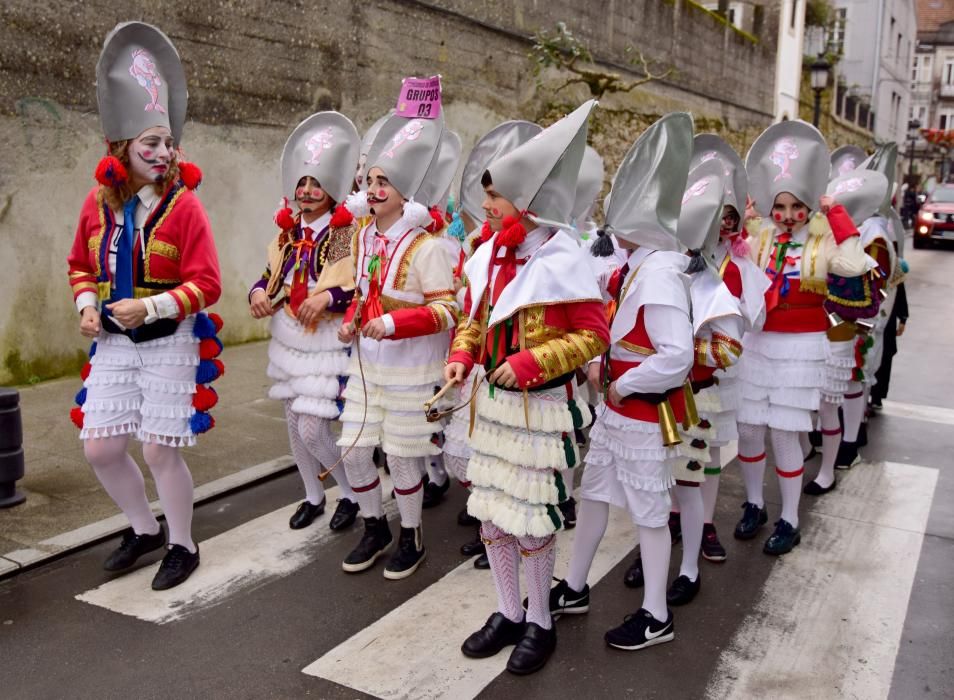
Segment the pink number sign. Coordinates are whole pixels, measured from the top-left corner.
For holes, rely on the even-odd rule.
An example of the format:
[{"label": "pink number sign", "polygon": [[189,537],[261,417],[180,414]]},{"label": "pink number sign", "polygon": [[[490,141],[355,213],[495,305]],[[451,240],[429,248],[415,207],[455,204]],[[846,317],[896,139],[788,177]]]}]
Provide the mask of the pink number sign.
[{"label": "pink number sign", "polygon": [[427,78],[404,78],[395,113],[398,116],[408,118],[436,119],[439,115],[441,110],[441,91],[440,74]]}]

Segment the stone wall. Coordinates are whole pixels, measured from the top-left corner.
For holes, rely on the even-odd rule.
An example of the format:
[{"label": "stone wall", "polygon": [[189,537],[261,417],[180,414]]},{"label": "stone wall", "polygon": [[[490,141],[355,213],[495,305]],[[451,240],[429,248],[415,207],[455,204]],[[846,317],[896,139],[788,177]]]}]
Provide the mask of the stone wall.
[{"label": "stone wall", "polygon": [[556,109],[588,96],[572,90],[551,93],[552,79],[539,88],[527,57],[532,33],[562,20],[587,41],[603,66],[630,74],[628,46],[640,47],[654,62],[677,69],[671,78],[605,101],[606,110],[623,110],[625,117],[607,117],[593,133],[612,173],[619,156],[651,119],[674,108],[693,111],[700,128],[725,132],[742,151],[771,119],[773,60],[771,45],[751,41],[687,0],[607,0],[583,3],[566,0],[489,0],[478,4],[462,0],[387,0],[306,2],[302,0],[157,0],[117,3],[95,0],[63,6],[8,0],[0,8],[0,141],[6,145],[0,187],[0,383],[25,382],[75,371],[87,345],[79,335],[66,278],[66,260],[80,203],[93,182],[91,173],[104,150],[95,107],[94,70],[103,37],[118,22],[136,18],[159,25],[171,38],[182,55],[190,91],[189,121],[183,138],[186,155],[202,167],[206,177],[199,192],[212,220],[222,265],[224,292],[217,309],[226,319],[225,339],[231,343],[265,336],[265,327],[247,316],[245,294],[263,264],[263,247],[274,232],[270,219],[278,201],[277,160],[286,134],[298,121],[317,109],[341,109],[362,130],[393,105],[401,76],[443,74],[447,123],[460,133],[466,147],[495,124],[506,118],[550,119]]}]

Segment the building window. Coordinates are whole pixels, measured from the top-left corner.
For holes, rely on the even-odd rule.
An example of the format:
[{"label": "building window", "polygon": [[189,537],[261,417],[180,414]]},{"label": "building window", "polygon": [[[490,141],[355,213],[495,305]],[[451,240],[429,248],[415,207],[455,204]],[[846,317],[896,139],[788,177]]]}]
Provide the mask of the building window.
[{"label": "building window", "polygon": [[835,12],[833,21],[829,29],[827,40],[830,50],[837,54],[844,55],[845,32],[847,13],[847,8],[837,8]]},{"label": "building window", "polygon": [[950,110],[947,110],[939,113],[939,117],[938,128],[942,130],[954,129],[954,111]]},{"label": "building window", "polygon": [[948,58],[945,61],[942,73],[942,83],[945,85],[954,85],[954,59]]}]

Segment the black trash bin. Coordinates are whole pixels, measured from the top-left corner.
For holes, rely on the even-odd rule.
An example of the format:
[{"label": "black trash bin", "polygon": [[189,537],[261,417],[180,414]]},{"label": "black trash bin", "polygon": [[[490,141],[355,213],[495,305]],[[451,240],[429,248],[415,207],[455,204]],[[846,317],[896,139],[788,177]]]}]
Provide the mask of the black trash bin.
[{"label": "black trash bin", "polygon": [[15,506],[25,501],[25,495],[16,488],[16,482],[24,476],[24,453],[22,448],[23,434],[18,392],[14,389],[0,388],[0,509]]}]

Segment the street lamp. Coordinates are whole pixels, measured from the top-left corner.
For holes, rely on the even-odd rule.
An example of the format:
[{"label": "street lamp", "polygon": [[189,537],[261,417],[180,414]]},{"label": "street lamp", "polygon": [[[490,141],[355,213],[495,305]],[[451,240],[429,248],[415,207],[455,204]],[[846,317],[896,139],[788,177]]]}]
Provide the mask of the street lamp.
[{"label": "street lamp", "polygon": [[821,94],[827,87],[829,76],[829,72],[831,67],[824,58],[823,55],[819,55],[810,67],[810,83],[815,95],[813,119],[813,124],[816,128],[819,126],[821,99]]}]

